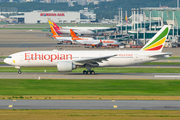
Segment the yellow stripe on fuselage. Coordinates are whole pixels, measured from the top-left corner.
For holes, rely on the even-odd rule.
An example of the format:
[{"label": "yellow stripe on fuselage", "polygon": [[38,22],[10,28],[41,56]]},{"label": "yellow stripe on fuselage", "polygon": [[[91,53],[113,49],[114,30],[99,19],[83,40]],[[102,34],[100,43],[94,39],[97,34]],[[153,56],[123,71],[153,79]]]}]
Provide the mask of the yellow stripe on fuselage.
[{"label": "yellow stripe on fuselage", "polygon": [[165,36],[164,38],[152,45],[145,49],[144,50],[150,49],[158,46],[163,44],[165,42],[166,38]]}]

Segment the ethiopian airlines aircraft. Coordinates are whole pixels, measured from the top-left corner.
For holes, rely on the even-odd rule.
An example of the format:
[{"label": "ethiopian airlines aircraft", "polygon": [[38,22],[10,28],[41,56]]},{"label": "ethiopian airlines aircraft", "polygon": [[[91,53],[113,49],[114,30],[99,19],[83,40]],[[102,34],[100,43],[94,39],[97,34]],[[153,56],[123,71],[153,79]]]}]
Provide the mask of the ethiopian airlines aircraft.
[{"label": "ethiopian airlines aircraft", "polygon": [[89,51],[84,51],[86,50],[78,51],[29,51],[25,51],[12,54],[7,57],[4,61],[6,63],[15,66],[15,68],[19,69],[18,73],[20,74],[21,72],[20,67],[50,67],[57,67],[58,72],[68,72],[73,70],[77,68],[78,67],[86,67],[87,70],[83,70],[83,74],[95,74],[95,72],[90,68],[95,67],[105,67],[112,66],[116,67],[121,66],[134,65],[142,63],[149,62],[168,57],[172,54],[170,53],[162,53],[163,46],[170,29],[170,26],[166,25],[165,24],[160,31],[156,33],[156,34],[141,50],[137,51],[123,51],[119,50],[107,51]]}]

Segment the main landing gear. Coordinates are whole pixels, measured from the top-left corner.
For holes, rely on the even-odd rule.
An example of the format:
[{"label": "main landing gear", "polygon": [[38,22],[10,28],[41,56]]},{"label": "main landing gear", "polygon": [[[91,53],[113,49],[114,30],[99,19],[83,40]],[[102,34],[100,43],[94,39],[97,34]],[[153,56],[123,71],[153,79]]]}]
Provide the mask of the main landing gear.
[{"label": "main landing gear", "polygon": [[87,71],[85,70],[84,69],[83,74],[90,74],[88,75],[92,74],[95,74],[94,70]]},{"label": "main landing gear", "polygon": [[87,75],[94,74],[95,74],[95,71],[93,70],[91,70],[91,66],[89,65],[85,65],[85,66],[87,70],[88,71],[84,70],[83,73],[84,74],[89,74]]}]

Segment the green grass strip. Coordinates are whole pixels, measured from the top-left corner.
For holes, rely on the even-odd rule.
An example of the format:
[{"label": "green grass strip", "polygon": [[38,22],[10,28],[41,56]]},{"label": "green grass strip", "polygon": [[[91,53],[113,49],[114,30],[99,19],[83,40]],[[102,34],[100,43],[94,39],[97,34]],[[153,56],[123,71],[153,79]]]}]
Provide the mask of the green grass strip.
[{"label": "green grass strip", "polygon": [[170,58],[166,58],[169,59],[180,59],[180,57],[168,57]]},{"label": "green grass strip", "polygon": [[0,56],[1,59],[7,58],[7,56]]},{"label": "green grass strip", "polygon": [[20,80],[16,79],[11,80],[9,79],[1,79],[0,82],[0,95],[127,95],[125,96],[130,95],[151,96],[179,96],[180,94],[180,81],[176,80],[94,80],[90,79],[86,80],[76,80],[72,79],[64,80],[33,80],[29,79],[29,80],[24,79]]},{"label": "green grass strip", "polygon": [[[93,70],[97,73],[180,73],[180,68],[167,68],[169,69],[165,68],[125,68],[121,67],[123,68],[93,68]],[[26,67],[22,67],[21,70],[23,72],[34,72],[41,73],[45,71],[48,73],[51,73],[58,72],[56,67],[28,67],[30,68]],[[18,70],[13,67],[0,67],[0,72],[17,72]],[[82,73],[83,70],[85,70],[85,68],[78,68],[72,71],[74,73]]]},{"label": "green grass strip", "polygon": [[158,65],[156,66],[161,65],[180,65],[180,62],[151,62],[147,63],[140,64],[142,65]]},{"label": "green grass strip", "polygon": [[0,28],[0,29],[7,30],[12,30],[10,29],[17,30],[41,30],[45,28]]}]

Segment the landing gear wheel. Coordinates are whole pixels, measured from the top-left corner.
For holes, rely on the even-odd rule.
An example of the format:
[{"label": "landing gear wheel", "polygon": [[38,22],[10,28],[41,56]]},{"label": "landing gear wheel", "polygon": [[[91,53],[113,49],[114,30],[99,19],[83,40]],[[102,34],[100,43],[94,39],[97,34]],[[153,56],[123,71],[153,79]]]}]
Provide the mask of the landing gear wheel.
[{"label": "landing gear wheel", "polygon": [[85,69],[83,72],[83,74],[86,74],[87,73]]},{"label": "landing gear wheel", "polygon": [[93,71],[92,69],[91,74],[95,74],[94,69]]},{"label": "landing gear wheel", "polygon": [[84,69],[83,74],[87,74],[90,75],[90,74],[94,75],[95,74],[94,70],[90,71],[88,71],[85,70]]},{"label": "landing gear wheel", "polygon": [[91,73],[91,71],[87,71],[87,74],[90,75]]},{"label": "landing gear wheel", "polygon": [[18,72],[18,74],[21,74],[22,73],[20,69]]}]

